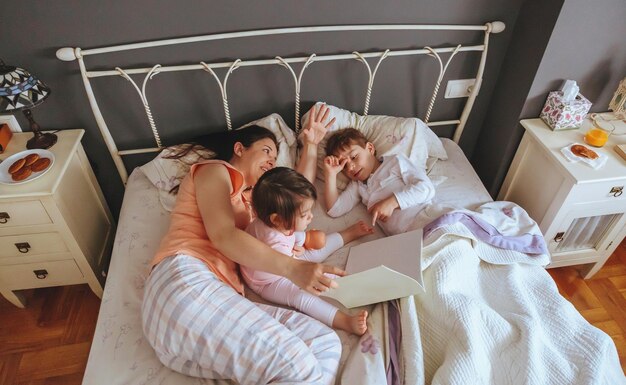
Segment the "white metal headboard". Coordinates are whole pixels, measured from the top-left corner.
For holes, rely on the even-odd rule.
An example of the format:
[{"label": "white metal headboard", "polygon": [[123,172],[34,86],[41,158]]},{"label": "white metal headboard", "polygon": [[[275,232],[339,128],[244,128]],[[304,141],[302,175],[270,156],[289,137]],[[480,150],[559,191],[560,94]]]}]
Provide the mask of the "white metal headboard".
[{"label": "white metal headboard", "polygon": [[[154,120],[146,94],[146,84],[157,74],[168,72],[203,70],[211,74],[220,88],[227,127],[230,131],[232,126],[228,104],[227,85],[228,79],[237,68],[244,66],[281,65],[289,71],[294,81],[295,89],[295,129],[297,134],[300,129],[300,87],[303,73],[311,63],[321,61],[331,61],[355,59],[363,63],[367,69],[369,77],[363,114],[367,116],[375,75],[382,61],[389,57],[425,54],[435,58],[439,65],[439,75],[432,94],[424,120],[430,126],[457,125],[452,139],[458,143],[475,100],[480,90],[488,49],[489,37],[491,33],[501,33],[505,27],[504,22],[497,21],[479,25],[349,25],[284,28],[213,34],[183,38],[161,40],[91,49],[65,47],[58,50],[56,55],[60,60],[69,61],[78,60],[81,74],[89,101],[97,123],[123,182],[129,177],[121,157],[126,155],[160,151],[163,147],[157,126]],[[162,66],[158,64],[145,68],[123,69],[116,66],[114,70],[96,71],[87,71],[84,61],[85,56],[171,45],[257,36],[278,35],[301,33],[353,31],[367,31],[385,30],[399,30],[403,31],[420,30],[484,31],[484,41],[482,45],[441,47],[434,49],[427,46],[421,49],[361,53],[356,51],[351,54],[321,55],[312,54],[307,57],[284,58],[277,56],[273,59],[261,60],[246,60],[238,59],[232,62],[207,63],[203,62],[192,65],[182,65]],[[143,104],[157,147],[122,150],[118,150],[100,110],[91,86],[90,79],[105,76],[121,76],[128,80],[137,92]],[[450,62],[457,52],[476,51],[482,52],[480,63],[476,72],[475,81],[459,119],[432,122],[429,121],[442,80]],[[133,74],[146,74],[141,87],[129,76]],[[222,81],[213,70],[217,68],[228,68]],[[298,74],[291,68],[291,63],[305,63]],[[378,59],[373,71],[367,61],[368,57]],[[450,54],[445,65],[440,56],[441,52]]]}]

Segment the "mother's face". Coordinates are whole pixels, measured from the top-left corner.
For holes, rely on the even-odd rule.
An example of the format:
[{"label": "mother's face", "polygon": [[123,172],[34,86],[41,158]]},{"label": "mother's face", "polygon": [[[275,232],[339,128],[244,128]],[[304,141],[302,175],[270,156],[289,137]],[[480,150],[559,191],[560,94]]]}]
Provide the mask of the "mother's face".
[{"label": "mother's face", "polygon": [[246,185],[253,186],[264,172],[275,167],[277,156],[277,149],[275,143],[269,138],[264,138],[254,143],[247,148],[243,146],[241,146],[239,151],[240,161],[239,167],[245,176]]}]

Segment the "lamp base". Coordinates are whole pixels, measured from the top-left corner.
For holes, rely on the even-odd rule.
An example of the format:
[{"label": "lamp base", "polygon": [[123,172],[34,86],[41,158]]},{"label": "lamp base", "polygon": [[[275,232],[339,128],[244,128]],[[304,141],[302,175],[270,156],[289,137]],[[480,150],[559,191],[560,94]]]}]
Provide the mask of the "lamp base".
[{"label": "lamp base", "polygon": [[34,137],[27,141],[26,146],[27,149],[45,149],[49,148],[54,145],[57,141],[57,135],[50,133],[35,133]]}]

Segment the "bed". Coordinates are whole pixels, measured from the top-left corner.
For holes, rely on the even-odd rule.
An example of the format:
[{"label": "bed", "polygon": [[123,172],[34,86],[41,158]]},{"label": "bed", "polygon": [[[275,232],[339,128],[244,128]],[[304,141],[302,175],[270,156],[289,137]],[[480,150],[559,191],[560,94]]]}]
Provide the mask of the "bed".
[{"label": "bed", "polygon": [[[228,78],[238,66],[278,64],[288,69],[295,83],[295,115],[293,132],[280,116],[270,115],[260,120],[279,135],[281,154],[293,157],[300,125],[300,81],[305,70],[315,60],[358,59],[366,65],[369,77],[363,113],[359,115],[333,106],[333,116],[340,116],[334,127],[356,126],[365,132],[373,127],[390,126],[368,132],[368,137],[378,136],[384,151],[404,151],[410,159],[421,164],[435,183],[437,192],[433,203],[419,219],[425,228],[424,247],[422,252],[425,292],[416,296],[369,306],[368,334],[358,337],[338,331],[343,347],[337,383],[354,384],[497,384],[552,384],[556,383],[611,384],[626,383],[613,342],[609,336],[592,326],[560,295],[554,283],[543,267],[549,260],[548,254],[495,247],[456,220],[428,227],[431,222],[444,214],[491,219],[506,236],[528,235],[541,236],[536,226],[522,209],[509,202],[493,202],[457,143],[460,137],[480,87],[490,34],[500,32],[504,27],[501,22],[477,26],[335,26],[282,29],[220,34],[220,38],[259,36],[277,33],[300,33],[354,29],[447,29],[485,31],[483,44],[469,47],[458,46],[363,53],[324,55],[217,63],[92,71],[87,71],[83,59],[85,55],[217,39],[214,35],[86,50],[63,48],[56,55],[63,60],[78,60],[86,90],[99,127],[126,188],[97,325],[83,384],[211,384],[222,382],[183,376],[163,366],[143,337],[140,318],[140,308],[149,262],[168,227],[172,196],[167,192],[185,173],[185,169],[164,160],[164,153],[129,174],[121,156],[165,150],[145,91],[147,82],[157,73],[172,71],[204,70],[210,73],[219,85],[228,129],[232,128],[226,89]],[[375,74],[381,62],[391,55],[432,55],[439,62],[439,75],[424,119],[369,116],[368,110]],[[131,82],[142,101],[156,147],[119,150],[102,116],[89,79],[102,76],[122,76]],[[451,59],[464,50],[481,52],[481,60],[476,73],[476,82],[459,118],[429,123],[439,88]],[[343,217],[332,219],[322,210],[323,193],[311,227],[335,231],[359,219],[370,219],[364,207],[359,207]],[[339,249],[326,262],[344,267],[350,245],[384,236],[378,227],[374,234]],[[434,139],[430,127],[455,125],[452,139]],[[136,83],[132,74],[145,74],[143,87]],[[305,63],[298,75],[290,65],[297,62]],[[227,72],[222,79],[213,71],[223,67]],[[373,71],[366,58],[378,59]],[[323,191],[323,181],[317,180],[318,191]],[[450,56],[445,64],[440,55]],[[259,298],[247,293],[253,301]]]}]

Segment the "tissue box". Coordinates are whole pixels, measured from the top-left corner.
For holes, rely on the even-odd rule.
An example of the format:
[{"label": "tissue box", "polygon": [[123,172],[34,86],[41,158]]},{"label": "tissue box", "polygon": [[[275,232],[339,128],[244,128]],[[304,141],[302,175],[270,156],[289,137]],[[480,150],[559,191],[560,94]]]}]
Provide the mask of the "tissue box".
[{"label": "tissue box", "polygon": [[591,107],[592,103],[579,93],[574,100],[568,101],[562,101],[562,91],[554,91],[549,93],[545,104],[539,117],[553,130],[575,129],[580,127],[586,115]]}]

